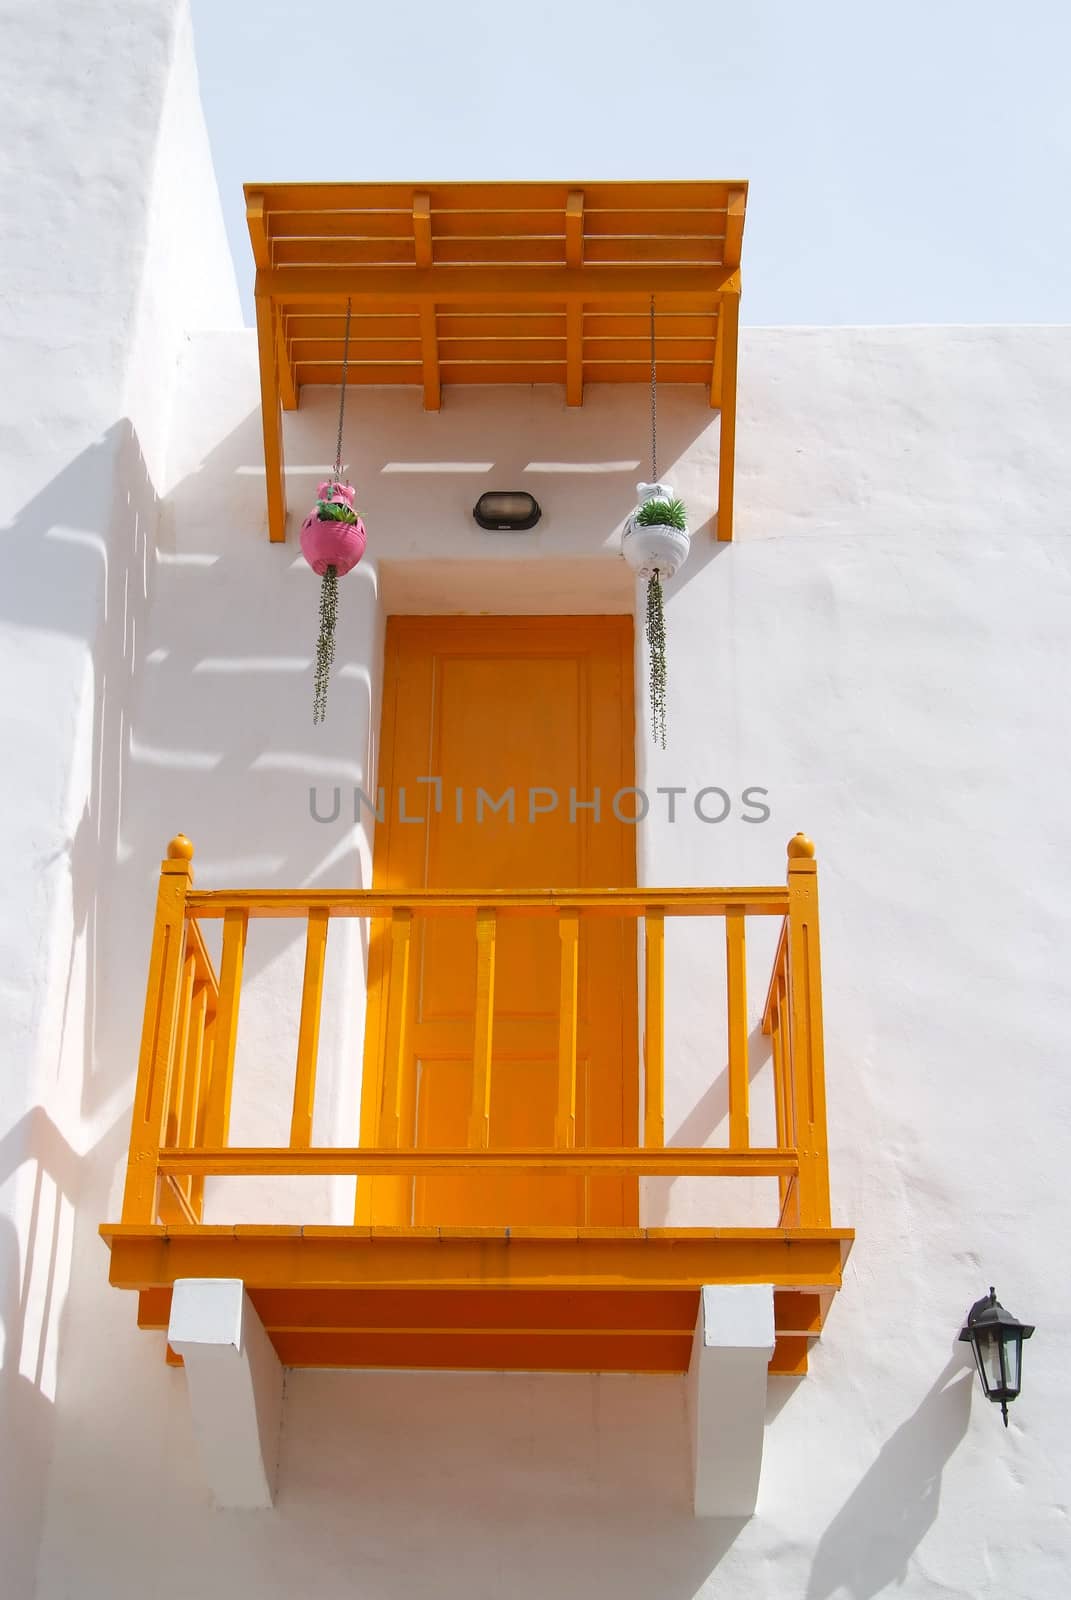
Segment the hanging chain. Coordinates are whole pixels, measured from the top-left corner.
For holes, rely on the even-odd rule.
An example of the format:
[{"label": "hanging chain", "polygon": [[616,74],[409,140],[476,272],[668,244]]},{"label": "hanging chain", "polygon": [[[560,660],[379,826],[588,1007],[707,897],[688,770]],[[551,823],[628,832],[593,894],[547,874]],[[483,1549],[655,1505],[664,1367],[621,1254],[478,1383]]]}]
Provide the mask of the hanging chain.
[{"label": "hanging chain", "polygon": [[343,433],[351,323],[351,299],[347,300],[339,412],[336,454],[334,472],[335,481],[341,481],[342,469]]},{"label": "hanging chain", "polygon": [[650,405],[651,427],[651,474],[652,482],[657,482],[657,403],[656,370],[655,319],[655,299],[653,293],[650,298]]}]

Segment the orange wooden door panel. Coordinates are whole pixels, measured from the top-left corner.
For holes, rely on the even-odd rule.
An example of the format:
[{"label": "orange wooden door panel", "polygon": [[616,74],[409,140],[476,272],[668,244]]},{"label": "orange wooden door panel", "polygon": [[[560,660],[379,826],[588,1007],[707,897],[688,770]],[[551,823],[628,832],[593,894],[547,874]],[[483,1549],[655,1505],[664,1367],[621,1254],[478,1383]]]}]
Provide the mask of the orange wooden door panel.
[{"label": "orange wooden door panel", "polygon": [[[635,885],[635,828],[614,817],[612,796],[633,783],[632,620],[620,617],[394,618],[387,627],[381,757],[388,816],[377,828],[373,879],[379,888],[625,887]],[[462,1147],[470,1141],[477,953],[475,923],[417,918],[413,924],[405,1047],[400,1067],[400,1143]],[[507,918],[496,925],[489,1145],[498,1147],[553,1146],[556,1113],[561,944],[555,919]],[[636,1143],[636,928],[633,921],[600,920],[581,924],[579,952],[577,1144]],[[416,1181],[381,1179],[357,1185],[359,1221],[427,1225],[618,1224],[636,1220],[636,1183],[550,1178],[457,1177]],[[374,930],[369,966],[369,1005],[361,1138],[380,1142],[389,934],[385,925]]]}]

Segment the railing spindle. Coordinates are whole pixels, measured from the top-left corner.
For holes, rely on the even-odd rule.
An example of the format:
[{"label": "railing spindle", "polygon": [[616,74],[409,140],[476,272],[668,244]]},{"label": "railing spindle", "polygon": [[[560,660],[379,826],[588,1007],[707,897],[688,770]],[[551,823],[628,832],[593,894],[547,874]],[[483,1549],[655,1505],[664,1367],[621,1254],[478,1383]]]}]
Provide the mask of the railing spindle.
[{"label": "railing spindle", "polygon": [[307,921],[307,937],[290,1139],[290,1148],[307,1148],[311,1145],[312,1127],[328,923],[328,912],[322,909],[310,911]]},{"label": "railing spindle", "polygon": [[156,1221],[159,1149],[164,1136],[175,1050],[175,1036],[185,951],[186,898],[192,887],[192,843],[181,834],[170,841],[167,859],[162,862],[156,910],[137,1079],[132,1116],[131,1135],[122,1216],[124,1223],[152,1223]]},{"label": "railing spindle", "polygon": [[645,1007],[643,1052],[644,1062],[644,1144],[646,1148],[661,1148],[664,1144],[664,911],[661,906],[648,906],[645,913]]},{"label": "railing spindle", "polygon": [[248,911],[231,908],[224,915],[218,1001],[214,1032],[211,1074],[209,1081],[205,1122],[205,1142],[211,1146],[225,1146],[228,1137],[244,956],[248,926]]},{"label": "railing spindle", "polygon": [[380,1127],[380,1139],[387,1148],[398,1148],[401,1136],[401,1107],[407,1064],[409,1017],[409,983],[412,925],[412,912],[404,908],[396,908],[392,914],[390,936],[390,968],[387,998],[387,1014]]},{"label": "railing spindle", "polygon": [[178,1145],[183,1105],[188,1093],[187,1072],[193,1001],[197,962],[195,953],[187,946],[180,983],[175,1047],[169,1089],[168,1106],[163,1143],[167,1145]]},{"label": "railing spindle", "polygon": [[578,951],[579,917],[577,912],[563,912],[558,921],[561,949],[559,1015],[557,1106],[555,1124],[555,1145],[558,1149],[575,1147],[576,1125],[578,998]]},{"label": "railing spindle", "polygon": [[824,1080],[824,1057],[816,870],[813,842],[798,833],[788,844],[789,936],[788,981],[796,1141],[800,1157],[799,1190],[802,1226],[829,1227],[830,1215]]},{"label": "railing spindle", "polygon": [[749,1092],[745,925],[744,911],[735,908],[727,911],[725,919],[727,994],[729,1119],[729,1144],[731,1149],[746,1149],[749,1144]]},{"label": "railing spindle", "polygon": [[469,1130],[469,1145],[478,1148],[488,1148],[489,1142],[495,963],[497,913],[493,908],[480,907],[476,916],[477,963],[472,1100]]}]

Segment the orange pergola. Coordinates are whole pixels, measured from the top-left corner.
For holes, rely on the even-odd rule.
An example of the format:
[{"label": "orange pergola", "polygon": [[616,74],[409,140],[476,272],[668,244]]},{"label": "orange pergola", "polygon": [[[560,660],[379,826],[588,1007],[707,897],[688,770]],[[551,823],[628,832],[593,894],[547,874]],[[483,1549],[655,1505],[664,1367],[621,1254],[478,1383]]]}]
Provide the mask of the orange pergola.
[{"label": "orange pergola", "polygon": [[654,295],[659,381],[703,384],[721,418],[717,538],[732,539],[740,268],[747,190],[746,182],[677,182],[365,184],[246,184],[248,226],[257,270],[255,289],[270,539],[285,540],[286,520],[282,411],[298,407],[304,386],[341,382],[347,301],[352,317],[347,382],[351,385],[411,385],[422,389],[425,409],[439,409],[444,384],[563,384],[568,405],[580,406],[586,383],[649,381],[649,303]]}]

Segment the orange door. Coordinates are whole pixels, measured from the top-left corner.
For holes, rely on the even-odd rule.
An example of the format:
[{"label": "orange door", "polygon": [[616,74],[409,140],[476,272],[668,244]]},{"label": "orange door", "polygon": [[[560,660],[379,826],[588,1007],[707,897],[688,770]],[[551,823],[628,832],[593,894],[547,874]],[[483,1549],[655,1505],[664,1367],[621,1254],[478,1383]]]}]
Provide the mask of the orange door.
[{"label": "orange door", "polygon": [[[390,618],[387,625],[381,752],[386,819],[377,825],[373,882],[384,889],[629,887],[635,884],[635,827],[614,817],[613,796],[634,783],[632,625],[629,617]],[[465,1148],[472,1100],[476,969],[475,920],[416,918],[413,925],[407,1051],[403,1064],[401,1145]],[[554,1147],[561,944],[555,918],[499,920],[496,940],[490,1111],[491,1147]],[[580,924],[576,1143],[602,1146],[635,1145],[637,1136],[636,925],[630,920],[597,919]],[[405,1225],[629,1224],[636,1220],[636,1182],[541,1177],[465,1177],[365,1180],[358,1185],[358,1221]],[[380,922],[372,935],[361,1139],[380,1144],[389,930]]]}]

